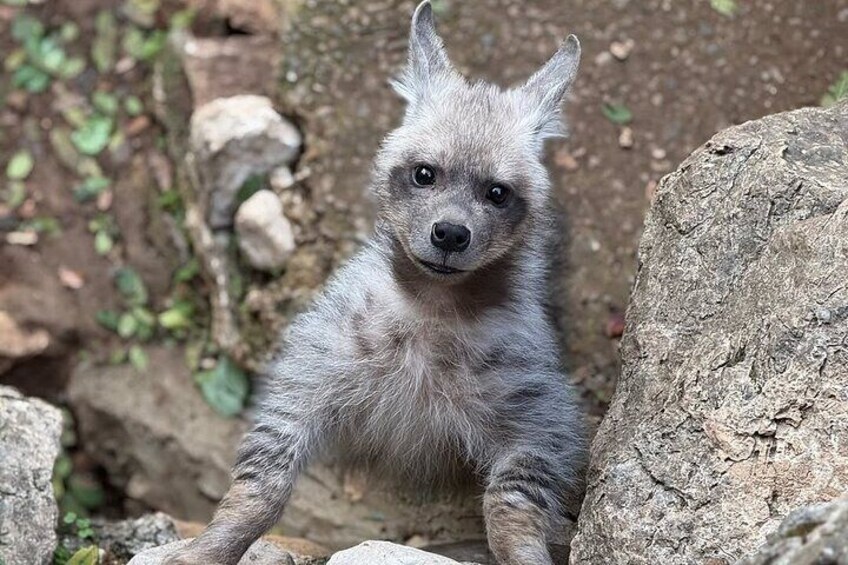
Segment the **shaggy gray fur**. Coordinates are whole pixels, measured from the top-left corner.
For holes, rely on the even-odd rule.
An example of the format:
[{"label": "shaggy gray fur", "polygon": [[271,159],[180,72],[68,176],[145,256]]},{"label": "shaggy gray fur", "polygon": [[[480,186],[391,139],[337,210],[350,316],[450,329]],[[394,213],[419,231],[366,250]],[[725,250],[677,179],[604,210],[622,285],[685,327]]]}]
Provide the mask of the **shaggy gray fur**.
[{"label": "shaggy gray fur", "polygon": [[[376,161],[373,186],[379,205],[379,219],[374,238],[331,280],[322,296],[291,325],[284,353],[269,366],[267,387],[255,425],[242,444],[234,471],[234,483],[211,525],[174,563],[235,563],[251,543],[277,521],[299,472],[316,457],[328,455],[366,466],[378,477],[392,477],[413,488],[438,485],[468,470],[485,485],[483,504],[491,549],[502,564],[551,564],[547,544],[558,542],[555,533],[579,492],[586,451],[583,424],[573,394],[561,372],[557,341],[545,307],[552,223],[549,213],[549,181],[541,160],[544,139],[561,133],[560,106],[579,62],[579,42],[571,35],[549,62],[522,87],[504,90],[490,84],[466,82],[451,66],[435,28],[429,3],[423,2],[413,17],[408,68],[394,86],[409,105],[402,125],[388,136]],[[441,221],[464,225],[470,232],[470,245],[462,252],[445,252],[431,243],[432,225]],[[413,171],[422,164],[436,172],[433,186],[414,186]],[[496,206],[485,195],[494,184],[512,189],[506,205]],[[434,271],[422,262],[448,269],[449,273]]]}]

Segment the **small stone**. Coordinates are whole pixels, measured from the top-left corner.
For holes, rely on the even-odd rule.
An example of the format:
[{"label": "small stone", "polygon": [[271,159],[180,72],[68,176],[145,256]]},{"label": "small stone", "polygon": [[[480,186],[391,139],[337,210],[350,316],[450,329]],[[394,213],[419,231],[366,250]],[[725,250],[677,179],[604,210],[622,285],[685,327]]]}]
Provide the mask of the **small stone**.
[{"label": "small stone", "polygon": [[611,44],[608,51],[617,59],[620,61],[626,60],[629,56],[635,44],[635,43],[631,38],[624,41],[616,41]]},{"label": "small stone", "polygon": [[632,128],[625,126],[621,130],[618,140],[619,146],[624,149],[629,149],[633,147],[634,143],[634,136]]},{"label": "small stone", "polygon": [[567,151],[558,151],[555,156],[555,163],[559,166],[563,167],[566,171],[576,171],[580,165],[575,156]]},{"label": "small stone", "polygon": [[84,278],[80,273],[71,269],[70,269],[63,266],[58,269],[58,276],[63,286],[73,290],[78,290],[84,286]]},{"label": "small stone", "polygon": [[270,186],[274,191],[281,192],[289,188],[295,184],[296,180],[290,168],[286,166],[275,168],[271,173],[269,179]]},{"label": "small stone", "polygon": [[604,66],[608,64],[613,61],[613,56],[607,51],[601,51],[595,58],[595,64],[599,66]]},{"label": "small stone", "polygon": [[34,231],[18,231],[16,232],[11,232],[7,234],[5,240],[8,245],[32,246],[37,244],[39,240],[38,233]]},{"label": "small stone", "polygon": [[267,271],[275,271],[281,268],[295,248],[294,234],[290,222],[283,214],[282,205],[278,197],[269,190],[259,190],[240,206],[235,217],[235,230],[239,237],[239,247],[246,260],[256,269]]},{"label": "small stone", "polygon": [[653,159],[658,160],[664,160],[667,154],[664,149],[657,147],[651,148],[651,155]]},{"label": "small stone", "polygon": [[106,211],[110,209],[114,198],[114,193],[110,190],[106,190],[98,194],[96,201],[96,206],[99,211]]}]

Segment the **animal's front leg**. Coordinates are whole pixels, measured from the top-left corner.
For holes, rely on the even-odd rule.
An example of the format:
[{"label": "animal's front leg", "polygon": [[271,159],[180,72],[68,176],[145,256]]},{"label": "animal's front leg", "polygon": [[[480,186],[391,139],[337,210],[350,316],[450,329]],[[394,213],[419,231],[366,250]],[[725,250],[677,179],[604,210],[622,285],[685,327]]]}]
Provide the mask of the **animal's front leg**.
[{"label": "animal's front leg", "polygon": [[314,435],[305,429],[286,424],[271,424],[260,421],[242,442],[233,472],[233,483],[207,528],[183,550],[166,560],[166,565],[235,565],[250,546],[276,523],[292,491],[295,479],[306,462],[306,456],[316,442]]},{"label": "animal's front leg", "polygon": [[561,491],[566,488],[559,478],[555,461],[543,453],[524,450],[518,450],[503,455],[492,468],[483,500],[483,506],[489,545],[500,565],[553,565],[548,548],[552,531],[563,511]]}]

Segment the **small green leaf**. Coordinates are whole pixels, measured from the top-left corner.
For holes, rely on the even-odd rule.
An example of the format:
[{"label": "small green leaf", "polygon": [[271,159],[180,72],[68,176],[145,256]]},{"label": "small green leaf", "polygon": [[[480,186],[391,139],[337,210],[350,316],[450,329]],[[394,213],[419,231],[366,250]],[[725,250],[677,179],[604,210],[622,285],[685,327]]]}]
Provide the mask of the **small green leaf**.
[{"label": "small green leaf", "polygon": [[63,519],[63,523],[67,525],[74,524],[78,517],[76,513],[72,512],[68,512],[64,515]]},{"label": "small green leaf", "polygon": [[119,319],[117,328],[117,332],[120,337],[127,339],[135,335],[139,325],[137,319],[130,313],[122,313]]},{"label": "small green leaf", "polygon": [[105,255],[109,253],[113,247],[114,243],[108,232],[104,231],[98,231],[95,235],[94,245],[96,252],[100,255]]},{"label": "small green leaf", "polygon": [[95,318],[103,327],[112,331],[117,331],[120,315],[120,314],[114,311],[106,310],[101,310],[96,313]]},{"label": "small green leaf", "polygon": [[20,150],[15,153],[9,161],[6,168],[6,176],[11,180],[23,180],[27,178],[32,171],[34,166],[34,160],[30,152],[26,150]]},{"label": "small green leaf", "polygon": [[728,17],[732,17],[736,12],[738,7],[735,0],[710,0],[711,7],[717,12],[724,16]]},{"label": "small green leaf", "polygon": [[6,203],[12,208],[16,208],[22,204],[25,200],[27,195],[26,191],[26,187],[24,183],[20,181],[10,181],[7,185],[7,192]]},{"label": "small green leaf", "polygon": [[130,305],[135,306],[141,306],[147,303],[148,297],[148,293],[145,285],[138,273],[129,267],[122,267],[115,273],[115,283],[118,290]]},{"label": "small green leaf", "polygon": [[95,198],[105,190],[109,186],[110,182],[109,178],[95,176],[86,178],[82,183],[74,189],[74,197],[79,202],[86,202]]},{"label": "small green leaf", "polygon": [[186,29],[190,27],[195,18],[198,10],[190,7],[176,12],[170,17],[169,24],[171,29]]},{"label": "small green leaf", "polygon": [[25,64],[16,70],[13,79],[13,85],[24,89],[31,93],[40,93],[46,90],[50,83],[50,76],[43,71],[31,65]]},{"label": "small green leaf", "polygon": [[40,39],[44,34],[44,26],[39,20],[27,14],[21,14],[14,19],[12,26],[12,36],[18,41],[22,43],[32,39]]},{"label": "small green leaf", "polygon": [[68,59],[64,66],[60,69],[59,74],[62,78],[69,79],[76,77],[85,70],[86,64],[85,58],[77,57],[73,57]]},{"label": "small green leaf", "polygon": [[21,229],[42,233],[53,236],[58,235],[61,231],[61,227],[57,219],[46,216],[41,216],[29,220],[21,225]]},{"label": "small green leaf", "polygon": [[228,417],[233,417],[242,411],[248,396],[249,384],[247,377],[228,357],[222,357],[213,370],[198,373],[194,376],[200,387],[204,398],[213,409],[223,416]]},{"label": "small green leaf", "polygon": [[835,105],[839,101],[848,97],[848,71],[843,71],[835,82],[831,85],[821,101],[821,106],[828,107]]},{"label": "small green leaf", "polygon": [[119,105],[118,99],[113,93],[102,91],[96,91],[92,97],[92,102],[95,108],[105,115],[113,115],[117,112]]},{"label": "small green leaf", "polygon": [[77,150],[86,155],[98,155],[108,144],[110,139],[113,126],[113,122],[111,118],[96,114],[88,118],[82,127],[72,132],[71,139]]},{"label": "small green leaf", "polygon": [[142,372],[146,370],[148,365],[148,357],[143,348],[137,345],[130,346],[128,353],[128,358],[130,363],[138,372]]},{"label": "small green leaf", "polygon": [[101,73],[108,73],[114,66],[117,36],[117,28],[115,19],[111,11],[107,10],[103,10],[97,14],[95,22],[96,34],[95,38],[92,44],[91,55],[97,69]]},{"label": "small green leaf", "polygon": [[199,263],[197,259],[194,257],[180,267],[174,272],[173,279],[174,283],[181,283],[190,281],[198,275],[200,271]]},{"label": "small green leaf", "polygon": [[80,31],[78,26],[73,22],[69,21],[64,23],[63,23],[60,29],[59,34],[60,40],[66,43],[75,41],[79,36]]},{"label": "small green leaf", "polygon": [[190,303],[181,302],[173,307],[159,314],[158,319],[159,325],[166,329],[173,330],[188,328],[191,324],[191,316],[193,308]]},{"label": "small green leaf", "polygon": [[602,110],[605,117],[614,124],[625,125],[632,121],[632,113],[629,108],[622,104],[604,104]]},{"label": "small green leaf", "polygon": [[137,116],[141,114],[144,110],[143,104],[137,96],[131,95],[124,100],[124,108],[128,115],[133,116]]},{"label": "small green leaf", "polygon": [[95,546],[89,546],[80,549],[67,561],[66,565],[97,565],[99,560],[99,549]]}]

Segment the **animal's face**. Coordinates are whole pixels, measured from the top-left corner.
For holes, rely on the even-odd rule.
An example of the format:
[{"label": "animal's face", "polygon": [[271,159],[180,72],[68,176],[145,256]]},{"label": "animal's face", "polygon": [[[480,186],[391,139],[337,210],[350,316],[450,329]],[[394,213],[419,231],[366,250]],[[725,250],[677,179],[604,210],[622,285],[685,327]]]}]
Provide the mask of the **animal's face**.
[{"label": "animal's face", "polygon": [[403,78],[394,86],[410,103],[402,126],[388,136],[377,160],[375,182],[381,216],[411,261],[425,274],[441,281],[457,281],[500,258],[518,246],[533,244],[526,236],[534,221],[544,221],[549,180],[541,163],[543,139],[561,132],[558,108],[576,69],[580,45],[571,37],[549,63],[520,88],[506,90],[484,83],[469,84],[451,68],[433,25],[429,4],[425,1],[415,13],[410,44],[410,63]]}]

